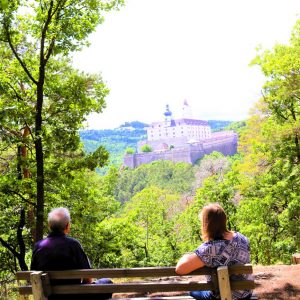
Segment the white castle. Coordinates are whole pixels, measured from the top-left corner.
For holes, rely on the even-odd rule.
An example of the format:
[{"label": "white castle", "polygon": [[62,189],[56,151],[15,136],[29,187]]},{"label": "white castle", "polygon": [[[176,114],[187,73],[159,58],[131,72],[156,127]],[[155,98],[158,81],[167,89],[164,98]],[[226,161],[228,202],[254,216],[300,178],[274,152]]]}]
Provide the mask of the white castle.
[{"label": "white castle", "polygon": [[[237,134],[232,131],[212,132],[210,127],[207,121],[197,119],[193,118],[191,108],[185,99],[182,109],[182,118],[173,120],[169,105],[166,105],[166,110],[164,113],[164,120],[160,122],[153,122],[147,129],[147,140],[138,142],[137,149],[137,153],[133,154],[126,154],[124,158],[124,165],[131,168],[135,168],[142,164],[150,163],[157,160],[170,160],[174,162],[184,162],[193,164],[199,159],[205,155],[215,151],[221,152],[225,155],[232,155],[236,153],[237,149]],[[151,152],[143,152],[143,145],[150,145]]]},{"label": "white castle", "polygon": [[167,140],[177,138],[184,138],[184,143],[194,143],[211,137],[211,130],[209,125],[207,121],[199,120],[193,118],[191,108],[188,104],[186,100],[184,100],[182,111],[182,119],[173,119],[172,114],[169,108],[169,105],[166,105],[166,110],[164,113],[165,118],[163,122],[153,122],[147,129],[147,136],[149,141]]}]

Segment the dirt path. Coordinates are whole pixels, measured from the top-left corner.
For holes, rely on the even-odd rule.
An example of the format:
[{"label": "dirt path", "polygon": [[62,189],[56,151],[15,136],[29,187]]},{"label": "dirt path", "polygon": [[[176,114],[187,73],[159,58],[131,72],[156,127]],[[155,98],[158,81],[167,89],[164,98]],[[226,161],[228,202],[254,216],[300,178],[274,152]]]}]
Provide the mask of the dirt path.
[{"label": "dirt path", "polygon": [[254,273],[256,285],[255,292],[258,296],[258,300],[266,300],[264,299],[273,300],[300,300],[300,264],[297,265],[285,265],[263,266],[254,266]]}]

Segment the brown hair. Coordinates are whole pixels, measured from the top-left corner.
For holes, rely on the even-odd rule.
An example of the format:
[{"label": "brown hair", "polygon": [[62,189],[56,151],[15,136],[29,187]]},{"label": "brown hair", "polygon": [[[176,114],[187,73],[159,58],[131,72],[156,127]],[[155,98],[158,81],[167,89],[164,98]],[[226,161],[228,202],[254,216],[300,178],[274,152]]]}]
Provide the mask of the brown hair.
[{"label": "brown hair", "polygon": [[217,203],[214,203],[204,206],[201,212],[200,217],[202,225],[202,239],[205,241],[224,239],[224,235],[228,232],[229,232],[226,226],[227,217],[226,216],[224,209]]}]

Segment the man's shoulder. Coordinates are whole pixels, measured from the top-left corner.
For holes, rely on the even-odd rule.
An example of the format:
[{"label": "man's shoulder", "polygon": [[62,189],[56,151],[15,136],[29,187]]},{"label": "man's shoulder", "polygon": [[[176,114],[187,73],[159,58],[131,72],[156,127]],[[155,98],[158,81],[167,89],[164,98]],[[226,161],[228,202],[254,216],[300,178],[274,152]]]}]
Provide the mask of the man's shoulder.
[{"label": "man's shoulder", "polygon": [[66,235],[57,235],[49,234],[47,237],[39,241],[35,244],[35,248],[39,248],[45,246],[50,243],[53,243],[54,241],[54,244],[65,242],[67,244],[79,247],[82,247],[79,241],[76,239]]},{"label": "man's shoulder", "polygon": [[65,235],[64,237],[66,240],[67,241],[70,243],[78,244],[81,245],[79,241],[76,239],[72,237]]}]

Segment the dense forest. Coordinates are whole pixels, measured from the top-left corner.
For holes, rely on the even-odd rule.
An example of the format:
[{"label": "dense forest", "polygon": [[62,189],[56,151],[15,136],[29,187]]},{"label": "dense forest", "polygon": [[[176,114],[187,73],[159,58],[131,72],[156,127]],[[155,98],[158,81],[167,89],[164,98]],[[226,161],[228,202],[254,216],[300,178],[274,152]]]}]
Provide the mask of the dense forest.
[{"label": "dense forest", "polygon": [[[226,209],[230,229],[240,231],[249,237],[251,244],[252,262],[261,264],[290,263],[291,254],[300,251],[300,68],[300,21],[295,25],[288,45],[277,44],[270,50],[259,49],[251,64],[259,66],[265,77],[262,98],[255,105],[246,121],[226,125],[239,133],[239,152],[231,158],[216,152],[204,157],[195,165],[158,161],[133,169],[119,168],[117,163],[110,165],[105,173],[101,174],[95,170],[108,165],[113,147],[122,148],[128,147],[128,141],[134,145],[145,133],[143,128],[128,131],[119,129],[116,135],[105,140],[104,132],[82,131],[82,125],[91,112],[101,112],[105,107],[105,98],[109,92],[100,75],[84,73],[73,68],[70,58],[72,53],[81,49],[87,42],[87,37],[102,21],[102,12],[119,8],[123,1],[80,1],[83,5],[79,15],[75,1],[12,1],[1,7],[0,16],[0,185],[0,278],[1,286],[0,293],[13,293],[13,289],[6,291],[7,284],[13,284],[15,271],[29,269],[33,244],[47,234],[46,216],[51,207],[68,206],[72,215],[72,236],[80,240],[94,267],[171,266],[185,252],[193,250],[201,241],[198,213],[203,205],[210,202],[218,202]],[[27,15],[22,14],[26,5],[31,5]],[[67,22],[62,16],[71,16],[72,22]],[[95,145],[88,145],[85,141],[95,141]]]}]

